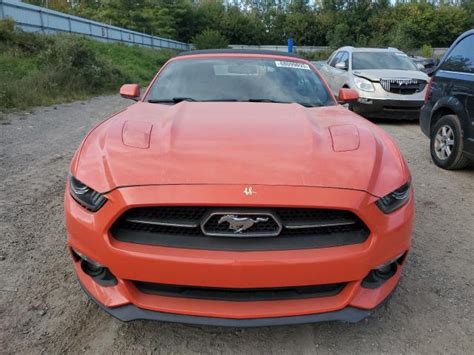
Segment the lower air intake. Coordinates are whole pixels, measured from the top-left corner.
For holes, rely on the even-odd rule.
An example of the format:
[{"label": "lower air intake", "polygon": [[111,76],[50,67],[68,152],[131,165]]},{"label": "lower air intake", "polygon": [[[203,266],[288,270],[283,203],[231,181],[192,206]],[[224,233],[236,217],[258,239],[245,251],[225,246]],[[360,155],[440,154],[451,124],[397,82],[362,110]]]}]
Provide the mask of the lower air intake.
[{"label": "lower air intake", "polygon": [[299,299],[334,296],[341,292],[346,285],[346,283],[329,284],[308,286],[269,288],[242,289],[230,288],[222,288],[204,287],[171,285],[133,281],[133,283],[138,290],[143,293],[171,297],[180,297],[198,299],[220,300],[225,301],[254,301]]}]

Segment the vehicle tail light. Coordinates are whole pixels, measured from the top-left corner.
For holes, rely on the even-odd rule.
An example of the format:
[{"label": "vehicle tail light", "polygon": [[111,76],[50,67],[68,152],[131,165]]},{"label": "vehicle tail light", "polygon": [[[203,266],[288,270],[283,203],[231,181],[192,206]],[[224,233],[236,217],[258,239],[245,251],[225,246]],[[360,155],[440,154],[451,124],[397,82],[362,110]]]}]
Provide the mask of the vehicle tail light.
[{"label": "vehicle tail light", "polygon": [[433,80],[432,78],[431,78],[428,83],[427,88],[425,94],[424,101],[425,105],[429,100],[429,98],[432,86]]}]

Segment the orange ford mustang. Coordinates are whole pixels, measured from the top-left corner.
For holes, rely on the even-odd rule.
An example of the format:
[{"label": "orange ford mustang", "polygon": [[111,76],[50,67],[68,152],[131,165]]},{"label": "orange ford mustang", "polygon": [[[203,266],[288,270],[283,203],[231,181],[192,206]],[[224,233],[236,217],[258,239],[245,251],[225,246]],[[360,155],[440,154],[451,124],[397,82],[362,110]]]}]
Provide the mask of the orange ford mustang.
[{"label": "orange ford mustang", "polygon": [[[387,300],[398,283],[403,263],[410,246],[414,207],[408,167],[394,141],[381,129],[338,104],[316,69],[307,61],[284,53],[264,52],[199,51],[185,53],[170,60],[160,71],[142,96],[137,85],[123,85],[121,95],[138,102],[109,117],[89,133],[74,156],[65,195],[65,207],[68,242],[78,279],[86,293],[106,311],[120,320],[148,319],[229,326],[259,326],[337,320],[355,322],[369,315],[372,310]],[[340,101],[357,100],[357,93],[343,88],[339,94]]]}]

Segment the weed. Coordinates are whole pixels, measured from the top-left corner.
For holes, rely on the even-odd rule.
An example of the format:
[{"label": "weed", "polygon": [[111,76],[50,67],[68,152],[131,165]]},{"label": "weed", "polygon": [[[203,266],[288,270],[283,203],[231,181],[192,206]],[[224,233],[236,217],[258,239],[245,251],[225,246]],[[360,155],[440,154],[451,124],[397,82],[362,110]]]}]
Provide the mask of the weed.
[{"label": "weed", "polygon": [[45,105],[89,97],[95,95],[116,91],[124,83],[138,83],[145,86],[158,70],[174,53],[168,50],[159,50],[135,46],[128,46],[117,43],[106,43],[73,35],[46,35],[23,32],[16,29],[12,20],[0,20],[0,110],[19,109],[41,105]]}]

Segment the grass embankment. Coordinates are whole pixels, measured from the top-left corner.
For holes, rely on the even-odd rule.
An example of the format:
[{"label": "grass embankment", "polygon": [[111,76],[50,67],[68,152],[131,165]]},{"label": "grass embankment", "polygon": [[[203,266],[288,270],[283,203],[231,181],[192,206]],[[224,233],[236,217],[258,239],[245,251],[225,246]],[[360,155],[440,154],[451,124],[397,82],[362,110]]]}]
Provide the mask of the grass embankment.
[{"label": "grass embankment", "polygon": [[146,85],[164,62],[174,54],[172,51],[151,49],[135,46],[128,46],[121,44],[105,43],[72,35],[57,35],[51,36],[22,32],[14,29],[14,22],[7,20],[0,20],[0,112],[12,109],[23,109],[34,106],[46,105],[90,97],[99,94],[116,92],[123,83],[138,83]]}]

